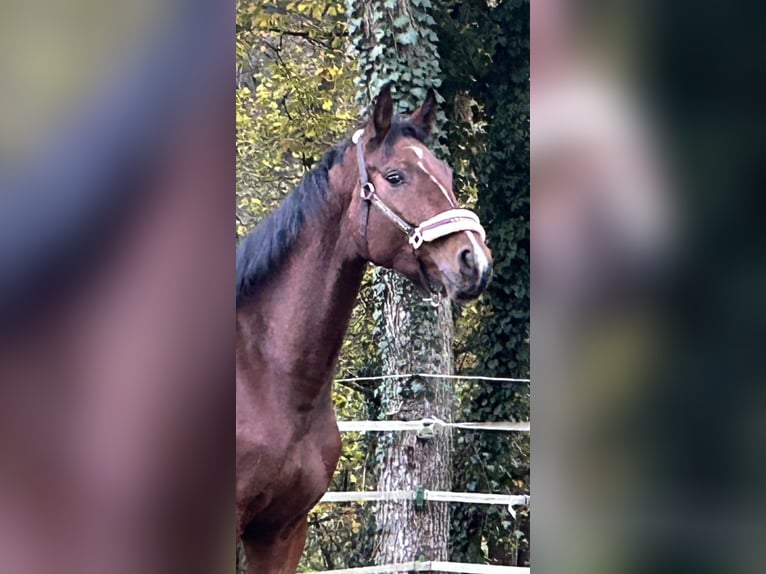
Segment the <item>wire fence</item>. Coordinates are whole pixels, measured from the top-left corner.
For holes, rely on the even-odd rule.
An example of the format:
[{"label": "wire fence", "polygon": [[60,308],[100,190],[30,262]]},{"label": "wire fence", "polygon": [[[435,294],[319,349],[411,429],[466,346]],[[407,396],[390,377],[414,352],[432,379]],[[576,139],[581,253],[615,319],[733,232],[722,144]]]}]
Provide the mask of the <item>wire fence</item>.
[{"label": "wire fence", "polygon": [[415,378],[413,377],[444,379],[459,380],[474,380],[487,382],[524,383],[530,384],[530,378],[518,378],[498,377],[465,375],[457,375],[424,373],[406,373],[404,374],[394,374],[370,376],[350,377],[334,379],[336,383],[353,382],[380,380],[402,378]]},{"label": "wire fence", "polygon": [[462,422],[448,422],[432,417],[428,417],[419,420],[405,421],[396,420],[374,421],[338,421],[338,427],[341,432],[378,432],[401,431],[416,431],[422,434],[427,431],[431,432],[437,428],[455,428],[471,430],[481,430],[515,432],[530,432],[530,423],[526,421]]},{"label": "wire fence", "polygon": [[404,563],[383,565],[314,572],[310,574],[389,574],[407,572],[442,572],[464,574],[530,574],[530,568],[520,567],[502,566],[460,563],[441,561],[416,561]]},{"label": "wire fence", "polygon": [[[423,504],[427,501],[437,502],[502,505],[506,506],[510,514],[515,518],[515,506],[530,506],[530,495],[520,495],[467,492],[433,491],[420,487],[415,491],[371,491],[327,492],[318,503],[339,503],[393,501],[413,501],[417,504]],[[437,428],[455,428],[468,430],[530,433],[530,421],[454,422],[444,421],[434,417],[426,417],[418,420],[403,421],[399,420],[365,421],[337,421],[340,432],[401,432],[414,431],[427,439]],[[413,562],[311,572],[311,574],[390,574],[405,572],[440,572],[462,574],[529,574],[530,568],[521,567],[475,564],[438,561],[417,561]],[[373,376],[348,377],[335,379],[335,383],[349,383],[367,381],[379,381],[391,379],[426,378],[520,384],[530,384],[530,378],[520,378],[420,373],[405,373]]]}]

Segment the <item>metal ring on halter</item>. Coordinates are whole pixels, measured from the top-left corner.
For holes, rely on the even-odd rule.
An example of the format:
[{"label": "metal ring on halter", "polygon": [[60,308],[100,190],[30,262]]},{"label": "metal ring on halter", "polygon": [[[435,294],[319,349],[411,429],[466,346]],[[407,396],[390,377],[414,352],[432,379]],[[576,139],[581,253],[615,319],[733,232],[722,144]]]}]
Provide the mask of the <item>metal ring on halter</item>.
[{"label": "metal ring on halter", "polygon": [[375,188],[371,182],[367,182],[361,186],[360,191],[361,198],[364,200],[369,201],[371,200],[373,195],[375,192]]},{"label": "metal ring on halter", "polygon": [[414,228],[411,234],[409,234],[409,244],[416,250],[422,245],[423,241],[423,236],[419,228]]}]

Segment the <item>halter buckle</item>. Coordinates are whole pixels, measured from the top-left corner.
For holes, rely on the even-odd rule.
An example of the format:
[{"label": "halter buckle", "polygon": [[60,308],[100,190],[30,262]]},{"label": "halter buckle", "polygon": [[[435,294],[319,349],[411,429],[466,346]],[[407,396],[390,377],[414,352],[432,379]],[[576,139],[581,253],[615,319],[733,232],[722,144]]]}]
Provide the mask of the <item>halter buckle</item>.
[{"label": "halter buckle", "polygon": [[360,191],[360,195],[362,199],[366,201],[371,201],[372,197],[375,192],[375,188],[371,182],[367,182],[361,186]]}]

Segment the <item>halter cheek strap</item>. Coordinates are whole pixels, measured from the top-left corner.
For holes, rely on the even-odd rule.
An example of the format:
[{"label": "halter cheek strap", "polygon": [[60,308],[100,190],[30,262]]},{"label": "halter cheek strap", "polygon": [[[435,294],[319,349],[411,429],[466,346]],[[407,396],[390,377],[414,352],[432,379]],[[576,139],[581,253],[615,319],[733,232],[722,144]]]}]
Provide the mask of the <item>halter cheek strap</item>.
[{"label": "halter cheek strap", "polygon": [[369,210],[370,206],[369,195],[374,193],[374,188],[369,181],[365,163],[361,141],[363,130],[358,130],[352,137],[352,142],[356,144],[358,168],[359,169],[361,186],[360,193],[362,200],[362,213],[360,219],[360,235],[363,240],[363,254],[364,258],[369,260],[369,254],[367,242],[367,227],[369,216]]},{"label": "halter cheek strap", "polygon": [[484,242],[486,234],[477,215],[468,209],[455,208],[444,211],[414,226],[401,217],[378,196],[373,185],[369,180],[365,162],[361,137],[364,130],[359,130],[352,136],[352,142],[356,144],[358,166],[360,178],[360,194],[363,212],[360,221],[360,233],[364,243],[364,256],[369,259],[367,243],[367,227],[370,204],[375,205],[384,215],[407,235],[409,244],[415,250],[421,247],[424,242],[430,242],[445,236],[462,231],[476,231]]}]

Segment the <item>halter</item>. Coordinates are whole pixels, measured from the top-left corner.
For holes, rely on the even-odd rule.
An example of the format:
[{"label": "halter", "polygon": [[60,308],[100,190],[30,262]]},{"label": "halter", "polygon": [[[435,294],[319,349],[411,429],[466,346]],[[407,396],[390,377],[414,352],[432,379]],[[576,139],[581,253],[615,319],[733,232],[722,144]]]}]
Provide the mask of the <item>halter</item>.
[{"label": "halter", "polygon": [[411,224],[399,215],[378,196],[373,185],[369,180],[365,162],[361,137],[364,130],[358,130],[352,137],[352,142],[356,144],[357,156],[360,179],[360,195],[364,211],[360,224],[360,230],[364,243],[364,248],[367,252],[367,225],[370,203],[379,209],[386,218],[392,222],[408,236],[408,242],[415,252],[423,244],[460,231],[473,231],[479,233],[483,242],[486,235],[477,215],[468,209],[456,208],[446,210],[422,222],[416,226]]}]

